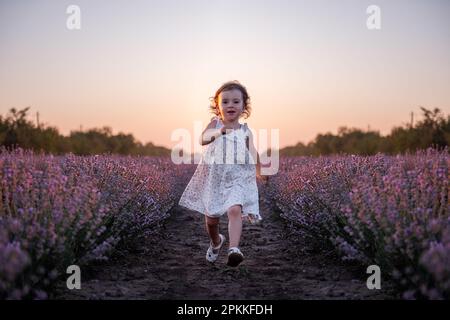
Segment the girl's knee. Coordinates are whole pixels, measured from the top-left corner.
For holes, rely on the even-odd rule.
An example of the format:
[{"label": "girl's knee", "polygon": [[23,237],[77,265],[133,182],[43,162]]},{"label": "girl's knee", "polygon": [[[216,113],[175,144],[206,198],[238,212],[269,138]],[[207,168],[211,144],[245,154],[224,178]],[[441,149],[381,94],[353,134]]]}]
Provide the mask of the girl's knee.
[{"label": "girl's knee", "polygon": [[207,224],[210,226],[215,226],[219,224],[219,218],[213,218],[206,215],[205,214],[205,219]]},{"label": "girl's knee", "polygon": [[235,205],[229,208],[227,213],[228,215],[228,217],[240,217],[242,213],[242,206],[240,205]]}]

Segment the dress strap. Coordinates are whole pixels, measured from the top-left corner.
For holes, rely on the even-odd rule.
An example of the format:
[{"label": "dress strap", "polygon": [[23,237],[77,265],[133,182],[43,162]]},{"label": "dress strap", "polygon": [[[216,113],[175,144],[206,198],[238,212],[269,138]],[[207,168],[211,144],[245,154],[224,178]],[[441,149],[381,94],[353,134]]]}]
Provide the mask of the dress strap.
[{"label": "dress strap", "polygon": [[249,137],[250,132],[248,126],[247,122],[246,124],[245,122],[242,127],[243,128],[243,132],[245,136],[245,137]]},{"label": "dress strap", "polygon": [[221,117],[216,116],[212,119],[214,119],[215,117],[216,121],[215,129],[217,129],[223,126],[223,124],[220,118]]}]

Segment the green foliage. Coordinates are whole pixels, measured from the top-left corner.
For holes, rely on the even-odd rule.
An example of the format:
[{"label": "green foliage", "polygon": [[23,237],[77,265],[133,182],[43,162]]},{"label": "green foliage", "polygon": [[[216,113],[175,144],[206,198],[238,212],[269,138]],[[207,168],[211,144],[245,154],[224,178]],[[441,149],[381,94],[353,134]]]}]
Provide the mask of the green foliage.
[{"label": "green foliage", "polygon": [[119,133],[113,136],[111,127],[96,128],[85,131],[73,131],[67,137],[60,134],[57,128],[39,125],[38,127],[32,122],[26,119],[29,107],[22,110],[10,109],[9,113],[4,117],[0,114],[0,144],[8,148],[21,147],[24,149],[31,149],[38,152],[57,154],[63,154],[71,152],[77,155],[112,154],[154,156],[170,155],[170,150],[164,147],[156,146],[150,142],[144,145],[139,142],[130,134]]},{"label": "green foliage", "polygon": [[280,155],[289,156],[318,155],[343,154],[368,155],[373,155],[379,152],[390,154],[412,153],[418,150],[434,147],[440,149],[450,145],[450,115],[445,118],[439,109],[429,110],[425,108],[421,107],[423,114],[423,120],[417,122],[415,126],[409,125],[401,127],[394,127],[388,135],[384,137],[380,135],[378,131],[364,131],[360,129],[343,127],[339,128],[337,136],[330,133],[322,134],[318,134],[314,140],[306,145],[301,143],[291,147],[287,147],[280,150]]}]

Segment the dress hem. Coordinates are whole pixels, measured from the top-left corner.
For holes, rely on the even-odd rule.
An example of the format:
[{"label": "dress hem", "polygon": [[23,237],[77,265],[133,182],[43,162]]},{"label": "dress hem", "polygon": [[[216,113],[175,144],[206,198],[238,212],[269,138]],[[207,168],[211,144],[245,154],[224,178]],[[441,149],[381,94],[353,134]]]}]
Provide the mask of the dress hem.
[{"label": "dress hem", "polygon": [[[216,218],[220,217],[226,214],[229,208],[234,205],[241,205],[243,209],[243,205],[241,203],[237,203],[230,206],[228,206],[228,207],[223,213],[215,214],[209,215],[211,214],[207,214],[198,208],[190,207],[183,205],[179,203],[178,205],[187,209],[198,212],[199,213],[205,215],[209,217]],[[249,216],[249,215],[253,216],[259,221],[263,220],[262,219],[261,215],[258,213],[244,212],[242,209],[242,216],[245,217]]]}]

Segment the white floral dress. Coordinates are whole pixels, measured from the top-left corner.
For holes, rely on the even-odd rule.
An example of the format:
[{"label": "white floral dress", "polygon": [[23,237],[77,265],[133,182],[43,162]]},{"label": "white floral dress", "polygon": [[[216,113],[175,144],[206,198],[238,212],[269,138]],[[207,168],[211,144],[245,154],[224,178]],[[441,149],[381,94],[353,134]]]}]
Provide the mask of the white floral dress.
[{"label": "white floral dress", "polygon": [[[231,206],[239,204],[242,206],[242,215],[247,216],[256,222],[262,220],[259,213],[258,190],[256,180],[256,163],[246,145],[246,139],[249,135],[250,131],[246,123],[239,128],[217,138],[203,149],[203,153],[199,163],[191,179],[183,193],[179,201],[179,205],[206,215],[212,217],[219,217],[225,214]],[[216,128],[220,128],[223,124],[220,118],[216,117],[217,121]]]}]

